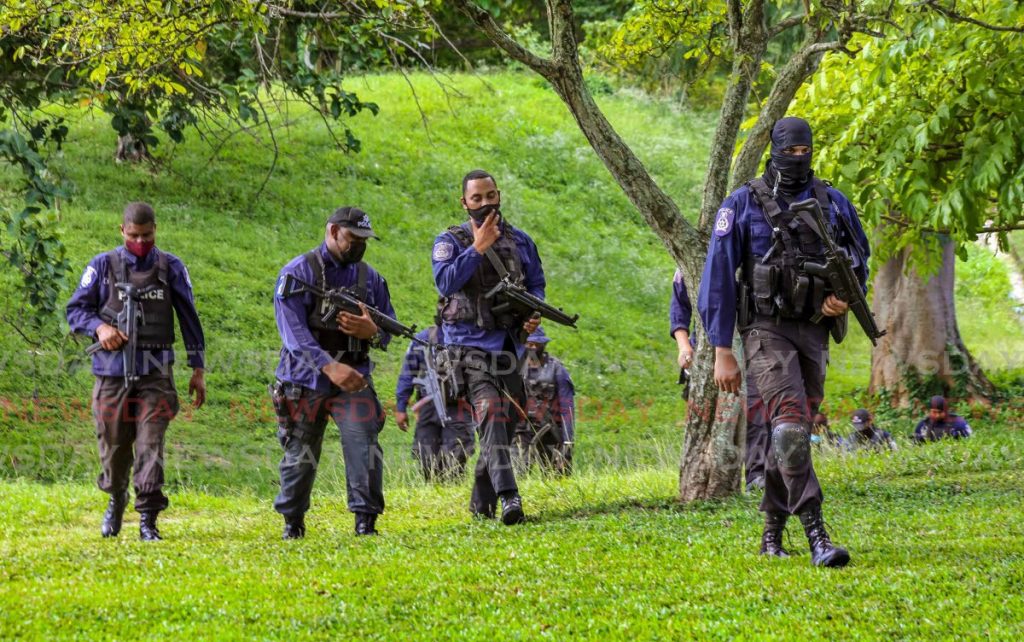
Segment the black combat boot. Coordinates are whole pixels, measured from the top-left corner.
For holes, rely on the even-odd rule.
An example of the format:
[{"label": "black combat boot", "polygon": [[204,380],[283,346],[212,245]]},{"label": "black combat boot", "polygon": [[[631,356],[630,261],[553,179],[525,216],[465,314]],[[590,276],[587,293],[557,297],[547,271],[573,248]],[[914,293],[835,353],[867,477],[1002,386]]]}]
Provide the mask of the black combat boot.
[{"label": "black combat boot", "polygon": [[358,536],[375,535],[379,534],[375,529],[376,515],[371,513],[355,512],[355,534]]},{"label": "black combat boot", "polygon": [[765,522],[761,545],[760,554],[773,556],[783,558],[789,557],[789,553],[783,549],[783,534],[788,516],[786,513],[772,512],[765,512]]},{"label": "black combat boot", "polygon": [[156,523],[158,511],[148,511],[140,514],[140,540],[145,541],[158,541],[162,539],[157,528]]},{"label": "black combat boot", "polygon": [[285,517],[285,523],[283,531],[282,539],[287,540],[304,538],[305,532],[304,515],[300,515],[296,517]]},{"label": "black combat boot", "polygon": [[825,527],[820,505],[806,509],[798,515],[807,536],[812,557],[811,561],[814,566],[822,566],[836,568],[845,566],[850,560],[850,555],[844,548],[833,546]]},{"label": "black combat boot", "polygon": [[103,537],[113,537],[118,535],[122,527],[124,511],[128,502],[128,493],[126,489],[123,492],[111,494],[106,511],[103,516],[103,520],[101,526],[101,533]]},{"label": "black combat boot", "polygon": [[508,493],[501,496],[502,512],[501,518],[504,525],[510,525],[519,524],[525,522],[525,515],[523,510],[521,497],[516,493]]}]

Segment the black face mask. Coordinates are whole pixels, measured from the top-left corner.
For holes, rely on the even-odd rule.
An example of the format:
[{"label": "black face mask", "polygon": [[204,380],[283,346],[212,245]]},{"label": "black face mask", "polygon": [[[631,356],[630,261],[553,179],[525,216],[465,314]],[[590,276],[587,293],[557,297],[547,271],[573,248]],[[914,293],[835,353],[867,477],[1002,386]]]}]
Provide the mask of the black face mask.
[{"label": "black face mask", "polygon": [[352,243],[348,249],[338,254],[338,259],[341,263],[346,264],[356,263],[362,260],[367,247],[367,242]]},{"label": "black face mask", "polygon": [[772,126],[770,160],[767,164],[764,179],[776,191],[788,196],[795,196],[810,185],[813,175],[811,168],[812,153],[800,156],[784,154],[782,150],[797,146],[812,148],[813,142],[811,127],[805,120],[794,117],[787,117],[779,120]]},{"label": "black face mask", "polygon": [[807,188],[813,175],[811,168],[812,154],[810,153],[801,156],[791,155],[773,151],[771,155],[771,159],[766,170],[768,183],[779,192],[786,195],[795,195]]},{"label": "black face mask", "polygon": [[498,204],[488,204],[476,209],[469,209],[467,210],[471,218],[479,225],[483,223],[486,218],[490,213],[495,212],[500,216],[500,203]]}]

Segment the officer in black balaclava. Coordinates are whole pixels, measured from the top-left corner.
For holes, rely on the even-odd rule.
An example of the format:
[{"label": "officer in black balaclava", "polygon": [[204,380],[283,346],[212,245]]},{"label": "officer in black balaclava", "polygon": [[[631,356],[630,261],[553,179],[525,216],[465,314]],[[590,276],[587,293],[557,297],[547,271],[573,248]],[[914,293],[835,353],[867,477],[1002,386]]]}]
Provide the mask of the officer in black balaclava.
[{"label": "officer in black balaclava", "polygon": [[[802,119],[789,117],[779,120],[772,129],[770,157],[763,175],[727,196],[717,213],[696,304],[711,344],[716,348],[714,375],[720,390],[735,393],[740,390],[741,372],[731,346],[735,327],[742,335],[747,375],[759,391],[771,432],[765,447],[765,491],[760,508],[766,515],[760,553],[780,557],[788,556],[781,543],[788,516],[797,514],[806,532],[814,566],[839,567],[849,563],[849,552],[832,544],[822,516],[823,494],[811,460],[810,438],[813,418],[822,403],[830,333],[841,336],[848,305],[828,291],[824,280],[803,270],[805,260],[823,261],[824,245],[818,232],[788,210],[791,203],[810,198],[818,200],[836,243],[848,251],[862,287],[867,281],[868,244],[854,207],[842,193],[815,177],[811,169],[813,143],[810,125]],[[820,312],[820,323],[811,320]]]}]

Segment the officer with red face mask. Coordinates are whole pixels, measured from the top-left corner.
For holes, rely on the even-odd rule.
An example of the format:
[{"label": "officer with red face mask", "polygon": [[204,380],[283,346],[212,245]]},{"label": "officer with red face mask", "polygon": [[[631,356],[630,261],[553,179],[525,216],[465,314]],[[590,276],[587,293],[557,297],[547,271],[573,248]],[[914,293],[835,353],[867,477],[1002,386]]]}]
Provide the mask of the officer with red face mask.
[{"label": "officer with red face mask", "polygon": [[[125,206],[120,229],[125,245],[91,258],[66,309],[67,320],[73,333],[96,337],[102,348],[93,354],[92,371],[96,378],[91,399],[98,438],[101,469],[97,486],[111,496],[100,529],[104,537],[116,536],[121,529],[123,514],[128,501],[129,475],[134,465],[135,508],[140,514],[140,539],[146,541],[161,540],[156,524],[157,515],[169,505],[162,491],[164,480],[164,436],[169,423],[180,409],[172,373],[175,314],[184,340],[188,366],[194,370],[187,389],[197,409],[205,402],[204,357],[205,341],[194,300],[189,273],[180,259],[155,247],[156,222],[153,208],[145,202],[133,202]],[[131,283],[141,294],[142,319],[137,328],[136,381],[126,381],[121,349],[130,340],[117,326],[117,317],[125,305],[123,292],[114,285],[118,283]]]}]

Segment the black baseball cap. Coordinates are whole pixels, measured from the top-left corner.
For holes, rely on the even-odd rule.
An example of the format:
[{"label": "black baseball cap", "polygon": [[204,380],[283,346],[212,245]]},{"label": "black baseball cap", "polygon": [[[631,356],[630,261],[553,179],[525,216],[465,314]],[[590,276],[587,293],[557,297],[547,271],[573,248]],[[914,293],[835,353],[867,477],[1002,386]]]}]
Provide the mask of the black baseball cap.
[{"label": "black baseball cap", "polygon": [[935,409],[945,411],[947,410],[947,403],[946,399],[942,396],[937,396],[931,397],[929,405],[930,409]]},{"label": "black baseball cap", "polygon": [[851,421],[854,425],[861,426],[870,422],[871,416],[869,411],[865,409],[859,409],[853,412]]},{"label": "black baseball cap", "polygon": [[327,221],[327,224],[336,224],[347,228],[356,236],[363,238],[372,238],[379,239],[372,228],[369,216],[362,210],[356,207],[350,206],[343,206],[334,211]]}]

